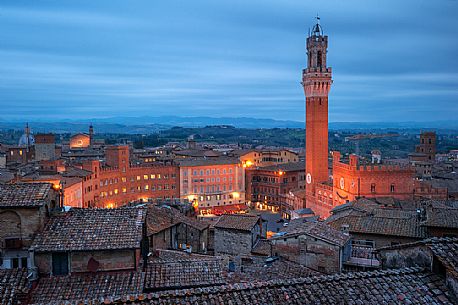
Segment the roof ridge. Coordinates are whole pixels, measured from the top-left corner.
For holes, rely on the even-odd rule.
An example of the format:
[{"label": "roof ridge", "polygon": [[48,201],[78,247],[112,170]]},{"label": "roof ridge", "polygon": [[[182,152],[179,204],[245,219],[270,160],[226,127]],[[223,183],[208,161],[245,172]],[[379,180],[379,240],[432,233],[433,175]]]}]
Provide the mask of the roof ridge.
[{"label": "roof ridge", "polygon": [[385,250],[396,249],[413,246],[418,245],[425,245],[427,246],[435,244],[444,243],[454,243],[454,242],[458,243],[458,237],[430,237],[432,238],[427,238],[422,240],[406,243],[394,245],[392,246],[388,246],[377,248],[376,251]]},{"label": "roof ridge", "polygon": [[[169,291],[164,291],[152,293],[140,296],[141,299],[137,298],[137,300],[146,300],[158,299],[170,296],[179,297],[194,295],[198,295],[214,293],[221,291],[237,291],[284,286],[318,283],[324,283],[332,281],[344,281],[348,279],[361,278],[375,278],[385,276],[410,274],[424,272],[426,269],[419,267],[409,267],[410,268],[380,270],[364,272],[352,272],[344,274],[325,275],[308,277],[296,278],[284,280],[274,279],[276,280],[253,282],[229,284],[218,286],[203,287],[184,289]],[[118,300],[112,299],[113,302],[123,299],[119,298]]]}]

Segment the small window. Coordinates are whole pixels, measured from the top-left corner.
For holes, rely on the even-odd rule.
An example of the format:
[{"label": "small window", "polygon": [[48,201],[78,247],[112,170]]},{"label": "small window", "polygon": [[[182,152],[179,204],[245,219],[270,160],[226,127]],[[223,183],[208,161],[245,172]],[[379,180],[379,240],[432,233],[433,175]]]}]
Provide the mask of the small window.
[{"label": "small window", "polygon": [[12,268],[19,268],[19,259],[17,258],[12,258]]},{"label": "small window", "polygon": [[372,183],[371,186],[371,192],[374,193],[376,192],[376,187],[375,183]]},{"label": "small window", "polygon": [[319,51],[317,53],[317,66],[320,67],[322,66],[322,53],[323,52]]}]

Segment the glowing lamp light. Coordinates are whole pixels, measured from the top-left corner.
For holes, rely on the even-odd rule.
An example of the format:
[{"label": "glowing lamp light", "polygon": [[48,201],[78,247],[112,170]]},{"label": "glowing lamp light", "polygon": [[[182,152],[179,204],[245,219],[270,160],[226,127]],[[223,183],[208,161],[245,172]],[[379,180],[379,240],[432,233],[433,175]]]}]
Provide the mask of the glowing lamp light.
[{"label": "glowing lamp light", "polygon": [[54,190],[58,191],[59,189],[60,191],[61,187],[59,184],[53,184],[53,186],[52,186]]},{"label": "glowing lamp light", "polygon": [[233,192],[232,194],[234,199],[238,199],[240,196],[241,195],[237,192]]},{"label": "glowing lamp light", "polygon": [[189,202],[191,202],[198,199],[197,198],[195,195],[188,195],[187,198]]},{"label": "glowing lamp light", "polygon": [[109,203],[105,205],[105,208],[110,209],[114,208],[114,204],[113,203]]},{"label": "glowing lamp light", "polygon": [[253,166],[253,162],[249,160],[247,160],[244,165],[244,167],[249,167]]},{"label": "glowing lamp light", "polygon": [[284,172],[280,170],[278,173],[278,175],[282,176],[283,174],[284,176]]},{"label": "glowing lamp light", "polygon": [[196,200],[194,200],[192,204],[192,206],[197,212],[198,206],[198,201]]}]

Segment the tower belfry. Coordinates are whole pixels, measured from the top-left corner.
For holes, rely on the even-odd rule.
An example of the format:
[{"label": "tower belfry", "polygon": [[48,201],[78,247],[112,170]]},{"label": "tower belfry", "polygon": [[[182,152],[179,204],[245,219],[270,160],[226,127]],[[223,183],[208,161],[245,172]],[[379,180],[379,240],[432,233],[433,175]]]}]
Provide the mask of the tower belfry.
[{"label": "tower belfry", "polygon": [[328,166],[328,95],[332,82],[332,69],[327,66],[327,57],[328,37],[324,35],[323,29],[320,24],[320,18],[316,16],[317,21],[306,40],[307,58],[307,68],[302,71],[302,84],[306,98],[306,200],[306,205],[313,209],[316,195],[315,193],[317,184],[323,183],[329,181]]}]

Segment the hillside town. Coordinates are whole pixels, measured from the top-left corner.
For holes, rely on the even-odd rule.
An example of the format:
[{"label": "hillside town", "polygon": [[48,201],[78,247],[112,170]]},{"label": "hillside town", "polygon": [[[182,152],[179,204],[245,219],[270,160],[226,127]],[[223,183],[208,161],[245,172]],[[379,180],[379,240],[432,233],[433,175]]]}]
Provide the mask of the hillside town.
[{"label": "hillside town", "polygon": [[[57,133],[33,133],[33,126],[26,125],[17,145],[0,144],[0,304],[10,305],[29,304],[305,304],[458,304],[458,147],[447,151],[437,151],[438,136],[434,130],[418,130],[417,143],[406,158],[385,158],[378,147],[372,147],[370,158],[361,154],[330,151],[328,143],[328,95],[332,85],[332,70],[327,64],[328,40],[318,20],[307,39],[307,66],[302,72],[301,82],[306,99],[306,140],[304,149],[267,146],[248,147],[235,143],[216,144],[199,141],[190,133],[186,141],[169,143],[155,147],[135,148],[131,140],[109,145],[90,124],[86,133],[73,134],[69,140],[61,140]],[[359,134],[347,141],[379,136]]]}]

